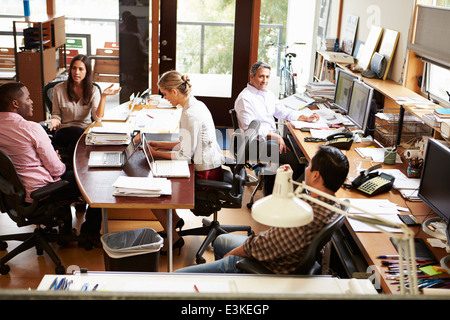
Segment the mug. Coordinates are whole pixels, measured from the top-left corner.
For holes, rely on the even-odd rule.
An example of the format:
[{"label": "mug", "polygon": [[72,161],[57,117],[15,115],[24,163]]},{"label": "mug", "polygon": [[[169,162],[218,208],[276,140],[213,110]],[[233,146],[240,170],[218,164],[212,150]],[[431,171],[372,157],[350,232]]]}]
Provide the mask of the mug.
[{"label": "mug", "polygon": [[384,163],[390,165],[395,164],[396,160],[397,151],[396,148],[385,148],[384,159]]}]

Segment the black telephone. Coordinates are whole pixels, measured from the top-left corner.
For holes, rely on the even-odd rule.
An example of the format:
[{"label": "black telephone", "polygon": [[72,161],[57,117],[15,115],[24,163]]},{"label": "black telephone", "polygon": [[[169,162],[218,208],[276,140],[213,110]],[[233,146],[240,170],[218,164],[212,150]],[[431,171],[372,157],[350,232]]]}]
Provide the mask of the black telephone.
[{"label": "black telephone", "polygon": [[348,131],[342,131],[344,132],[339,132],[331,135],[326,138],[327,140],[325,144],[326,145],[328,145],[336,147],[340,149],[342,149],[349,150],[351,147],[354,140],[353,139],[353,133]]},{"label": "black telephone", "polygon": [[374,196],[384,192],[388,192],[392,188],[395,178],[391,175],[384,173],[370,172],[382,166],[378,164],[364,171],[361,171],[360,175],[352,181],[352,187],[357,190],[369,196]]}]

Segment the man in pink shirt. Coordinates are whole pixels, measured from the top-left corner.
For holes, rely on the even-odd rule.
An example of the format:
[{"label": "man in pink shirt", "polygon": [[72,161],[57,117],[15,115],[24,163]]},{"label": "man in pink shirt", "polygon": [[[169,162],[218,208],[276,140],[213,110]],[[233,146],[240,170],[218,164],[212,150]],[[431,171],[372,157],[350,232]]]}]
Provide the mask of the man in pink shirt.
[{"label": "man in pink shirt", "polygon": [[[0,149],[10,157],[26,190],[26,201],[31,203],[30,192],[62,178],[71,182],[70,188],[51,196],[57,199],[73,198],[81,195],[78,188],[71,168],[62,162],[53,147],[50,139],[39,123],[26,120],[33,115],[33,102],[26,86],[19,82],[3,84],[0,88]],[[101,209],[89,208],[86,214],[86,221],[81,228],[81,233],[98,237],[100,233],[101,221]],[[71,223],[72,219],[70,207],[65,207],[67,216],[66,231],[71,230]]]}]

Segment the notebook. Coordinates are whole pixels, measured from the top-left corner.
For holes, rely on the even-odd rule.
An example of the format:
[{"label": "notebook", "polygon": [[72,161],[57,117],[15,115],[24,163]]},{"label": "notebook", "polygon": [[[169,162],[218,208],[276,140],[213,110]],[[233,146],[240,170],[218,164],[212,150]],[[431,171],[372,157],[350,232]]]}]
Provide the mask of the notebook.
[{"label": "notebook", "polygon": [[145,156],[149,165],[151,170],[154,177],[174,177],[179,178],[190,177],[190,173],[188,163],[186,160],[155,160],[147,143],[147,140],[145,134],[142,137],[142,144]]},{"label": "notebook", "polygon": [[119,151],[92,151],[89,156],[88,167],[121,167],[125,165],[129,158],[133,155],[137,148],[137,146],[132,138],[131,141],[128,145],[125,150],[121,152]]}]

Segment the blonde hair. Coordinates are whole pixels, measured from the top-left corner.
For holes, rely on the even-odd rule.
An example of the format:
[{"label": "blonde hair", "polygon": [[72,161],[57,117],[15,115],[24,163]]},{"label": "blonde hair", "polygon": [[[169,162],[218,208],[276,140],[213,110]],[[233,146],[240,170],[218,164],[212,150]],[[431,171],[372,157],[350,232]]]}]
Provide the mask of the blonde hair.
[{"label": "blonde hair", "polygon": [[184,95],[190,95],[192,84],[191,86],[190,80],[188,76],[177,71],[172,70],[164,73],[161,77],[158,82],[158,87],[168,91],[175,89],[179,90],[180,93]]}]

